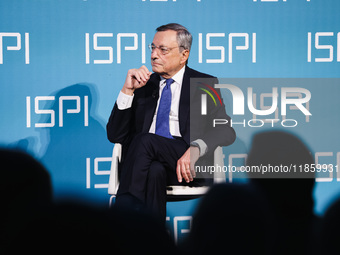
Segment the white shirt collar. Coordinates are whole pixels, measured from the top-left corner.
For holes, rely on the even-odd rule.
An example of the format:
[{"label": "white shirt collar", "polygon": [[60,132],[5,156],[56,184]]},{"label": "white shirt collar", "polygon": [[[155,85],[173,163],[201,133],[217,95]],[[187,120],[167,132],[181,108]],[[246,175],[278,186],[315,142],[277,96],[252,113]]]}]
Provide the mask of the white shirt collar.
[{"label": "white shirt collar", "polygon": [[[171,77],[176,83],[181,84],[182,84],[185,70],[185,66],[184,66],[172,77]],[[162,83],[160,84],[164,83],[166,79],[161,76],[160,75],[161,81]]]}]

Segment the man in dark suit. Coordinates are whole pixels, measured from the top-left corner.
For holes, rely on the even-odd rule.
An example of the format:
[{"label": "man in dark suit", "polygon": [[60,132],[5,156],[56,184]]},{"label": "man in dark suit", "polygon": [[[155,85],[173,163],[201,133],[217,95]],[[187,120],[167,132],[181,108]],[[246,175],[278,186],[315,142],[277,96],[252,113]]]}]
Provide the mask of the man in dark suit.
[{"label": "man in dark suit", "polygon": [[107,125],[108,139],[114,143],[121,143],[123,147],[123,162],[121,167],[120,184],[116,199],[116,206],[140,208],[142,206],[159,215],[164,221],[166,212],[166,184],[182,184],[183,178],[187,184],[192,184],[196,175],[194,165],[198,160],[203,161],[211,159],[216,146],[226,146],[233,143],[236,136],[234,131],[229,124],[212,127],[213,119],[230,119],[222,102],[217,106],[208,100],[207,107],[207,114],[201,115],[201,95],[203,91],[198,89],[198,85],[190,81],[193,78],[210,78],[211,84],[217,83],[217,79],[209,75],[201,73],[187,67],[188,58],[192,41],[192,37],[186,28],[178,24],[172,23],[158,28],[152,43],[149,47],[151,51],[152,74],[145,66],[129,70],[123,87],[116,101]]}]

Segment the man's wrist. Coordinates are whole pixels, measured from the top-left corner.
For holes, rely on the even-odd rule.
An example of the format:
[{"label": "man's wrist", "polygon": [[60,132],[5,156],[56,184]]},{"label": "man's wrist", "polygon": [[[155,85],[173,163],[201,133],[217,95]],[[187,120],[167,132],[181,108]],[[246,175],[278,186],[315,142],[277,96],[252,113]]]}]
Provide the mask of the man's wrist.
[{"label": "man's wrist", "polygon": [[123,93],[126,95],[131,96],[134,94],[134,89],[130,89],[125,87],[123,87],[121,91]]},{"label": "man's wrist", "polygon": [[190,143],[190,146],[196,147],[198,148],[200,153],[200,157],[204,156],[207,152],[207,146],[205,142],[201,139],[198,139]]},{"label": "man's wrist", "polygon": [[201,154],[201,150],[199,144],[195,142],[191,142],[190,145],[190,147],[193,147],[198,148],[199,152],[199,154]]}]

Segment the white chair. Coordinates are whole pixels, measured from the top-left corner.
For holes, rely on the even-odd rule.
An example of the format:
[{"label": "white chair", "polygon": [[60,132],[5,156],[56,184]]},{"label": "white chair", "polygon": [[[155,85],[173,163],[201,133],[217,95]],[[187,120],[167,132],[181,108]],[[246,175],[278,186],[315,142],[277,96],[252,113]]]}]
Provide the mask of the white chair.
[{"label": "white chair", "polygon": [[[172,185],[167,187],[167,192],[168,200],[176,201],[188,199],[198,197],[206,193],[211,186],[204,186],[196,187],[184,186]],[[108,189],[108,194],[111,195],[109,204],[112,205],[112,199],[116,196],[119,185],[118,174],[118,165],[121,160],[122,148],[122,144],[116,143],[113,149],[112,155],[112,159]],[[224,156],[223,152],[222,147],[217,147],[214,153],[214,163],[215,169],[222,169],[222,171],[215,171],[213,179],[214,184],[226,182],[226,175],[223,170],[224,162]]]}]

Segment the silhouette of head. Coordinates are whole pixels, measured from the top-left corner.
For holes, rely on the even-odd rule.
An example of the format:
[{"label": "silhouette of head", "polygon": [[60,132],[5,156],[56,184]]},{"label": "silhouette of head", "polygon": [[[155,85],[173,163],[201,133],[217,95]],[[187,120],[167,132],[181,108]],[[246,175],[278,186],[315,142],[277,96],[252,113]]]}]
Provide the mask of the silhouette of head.
[{"label": "silhouette of head", "polygon": [[312,192],[315,181],[315,173],[304,171],[300,171],[300,166],[309,165],[314,164],[314,160],[310,152],[300,139],[293,135],[285,132],[277,131],[260,133],[254,136],[251,149],[248,156],[247,163],[248,167],[267,167],[267,172],[250,172],[249,176],[255,184],[259,186],[266,195],[276,211],[287,215],[301,217],[307,213],[312,213],[313,207],[313,203]]}]

